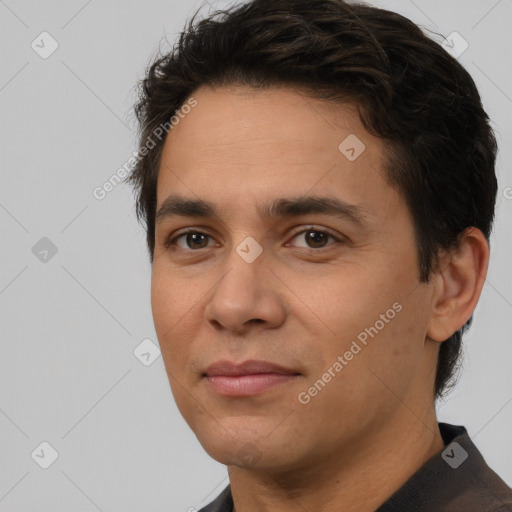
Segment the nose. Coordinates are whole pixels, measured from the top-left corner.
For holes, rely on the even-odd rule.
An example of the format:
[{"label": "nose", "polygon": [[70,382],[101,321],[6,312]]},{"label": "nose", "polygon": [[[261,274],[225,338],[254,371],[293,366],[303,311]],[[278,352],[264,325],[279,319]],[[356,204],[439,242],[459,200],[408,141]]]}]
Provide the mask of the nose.
[{"label": "nose", "polygon": [[260,257],[250,263],[245,260],[233,249],[232,253],[226,261],[226,270],[215,287],[211,297],[205,308],[204,312],[206,319],[215,329],[220,331],[225,330],[242,335],[256,326],[261,329],[278,327],[284,321],[286,313],[283,298],[281,294],[282,284],[267,265],[267,259]]}]

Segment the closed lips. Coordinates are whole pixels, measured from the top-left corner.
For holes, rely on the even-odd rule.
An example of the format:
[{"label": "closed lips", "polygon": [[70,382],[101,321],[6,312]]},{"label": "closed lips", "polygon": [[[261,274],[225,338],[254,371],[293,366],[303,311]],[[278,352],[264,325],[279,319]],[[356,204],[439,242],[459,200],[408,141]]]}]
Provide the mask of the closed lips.
[{"label": "closed lips", "polygon": [[296,371],[270,362],[254,360],[246,361],[239,364],[224,360],[212,364],[205,369],[203,375],[208,377],[217,376],[237,376],[259,374],[299,375],[300,373]]}]

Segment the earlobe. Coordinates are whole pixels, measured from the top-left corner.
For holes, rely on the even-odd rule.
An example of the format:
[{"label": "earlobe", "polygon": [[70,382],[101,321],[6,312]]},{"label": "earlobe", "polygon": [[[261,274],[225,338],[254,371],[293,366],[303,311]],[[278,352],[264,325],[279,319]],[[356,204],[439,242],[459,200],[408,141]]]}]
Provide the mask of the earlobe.
[{"label": "earlobe", "polygon": [[441,257],[439,267],[433,278],[434,293],[431,306],[432,310],[427,335],[429,339],[441,342],[447,339],[464,325],[473,313],[479,299],[486,277],[489,260],[489,245],[484,235],[479,229],[472,227],[466,229],[461,236],[458,246]]}]

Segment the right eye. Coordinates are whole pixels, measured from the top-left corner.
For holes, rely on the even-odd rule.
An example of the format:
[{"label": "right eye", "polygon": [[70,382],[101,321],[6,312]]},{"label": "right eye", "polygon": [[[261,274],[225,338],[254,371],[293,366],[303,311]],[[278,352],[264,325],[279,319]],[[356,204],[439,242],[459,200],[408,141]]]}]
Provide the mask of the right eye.
[{"label": "right eye", "polygon": [[165,242],[165,247],[169,249],[173,249],[177,246],[181,250],[193,250],[202,249],[208,246],[205,243],[209,238],[213,240],[211,236],[205,233],[199,231],[189,230],[177,235],[171,237]]}]

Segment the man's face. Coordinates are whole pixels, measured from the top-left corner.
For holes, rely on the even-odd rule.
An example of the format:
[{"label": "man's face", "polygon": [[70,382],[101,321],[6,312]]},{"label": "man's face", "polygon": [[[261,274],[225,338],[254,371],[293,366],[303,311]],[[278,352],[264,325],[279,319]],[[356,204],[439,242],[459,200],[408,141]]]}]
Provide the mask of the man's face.
[{"label": "man's face", "polygon": [[[434,354],[425,340],[433,294],[431,286],[420,282],[412,220],[404,200],[385,180],[383,142],[365,131],[353,106],[328,103],[306,97],[286,88],[266,90],[238,87],[213,89],[202,87],[193,94],[198,103],[169,133],[163,151],[157,189],[157,212],[170,196],[211,203],[216,215],[203,211],[179,212],[169,203],[157,219],[152,281],[153,317],[171,387],[179,409],[207,452],[223,464],[267,468],[294,468],[362,448],[368,435],[373,436],[393,419],[431,402]],[[264,207],[283,199],[294,201],[314,196],[346,204],[337,214],[311,209],[328,201],[298,205],[280,202],[272,212]],[[248,360],[276,364],[280,369],[258,365],[239,367]],[[224,364],[209,370],[217,362],[232,362],[234,369]]]}]

